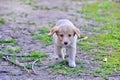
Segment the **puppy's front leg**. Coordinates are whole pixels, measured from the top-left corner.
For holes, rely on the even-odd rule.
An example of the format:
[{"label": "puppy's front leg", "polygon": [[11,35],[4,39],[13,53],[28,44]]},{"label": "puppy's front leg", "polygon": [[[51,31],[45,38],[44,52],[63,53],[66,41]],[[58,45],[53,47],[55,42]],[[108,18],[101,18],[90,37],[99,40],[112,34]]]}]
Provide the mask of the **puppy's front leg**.
[{"label": "puppy's front leg", "polygon": [[68,50],[67,54],[69,55],[68,62],[69,62],[69,66],[72,67],[76,67],[75,59],[76,55],[76,47],[75,46],[73,47],[69,47]]},{"label": "puppy's front leg", "polygon": [[54,52],[55,50],[55,54],[57,54],[57,55],[61,62],[61,59],[64,60],[64,55],[61,50],[63,49],[59,46],[54,46],[55,48]]}]

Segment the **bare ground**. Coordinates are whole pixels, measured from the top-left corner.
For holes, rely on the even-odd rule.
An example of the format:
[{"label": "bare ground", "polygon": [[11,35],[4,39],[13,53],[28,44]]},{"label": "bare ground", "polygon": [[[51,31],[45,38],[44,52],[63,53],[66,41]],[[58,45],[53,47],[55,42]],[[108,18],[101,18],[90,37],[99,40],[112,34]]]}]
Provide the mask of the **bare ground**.
[{"label": "bare ground", "polygon": [[[45,47],[38,41],[35,41],[31,38],[33,38],[32,34],[35,32],[39,31],[41,28],[42,27],[46,27],[50,28],[54,25],[57,20],[65,18],[70,19],[80,30],[82,34],[83,35],[93,37],[92,35],[96,34],[93,32],[92,31],[93,28],[95,28],[97,23],[93,21],[86,21],[83,17],[82,19],[83,14],[77,13],[78,10],[82,10],[82,6],[86,4],[87,3],[77,0],[35,0],[33,1],[34,5],[30,5],[24,2],[24,0],[0,0],[0,18],[4,18],[6,20],[6,24],[2,25],[0,25],[0,38],[6,40],[11,39],[15,39],[18,43],[19,45],[13,48],[22,48],[22,50],[20,54],[29,54],[36,51],[41,51],[45,52],[49,55],[49,59],[43,64],[43,67],[38,67],[37,69],[37,73],[39,73],[39,75],[27,74],[23,74],[23,71],[19,68],[9,64],[8,62],[0,60],[0,80],[103,80],[103,78],[99,77],[94,77],[93,75],[85,73],[83,75],[85,76],[76,77],[72,77],[64,75],[56,74],[52,73],[49,68],[44,68],[50,65],[54,64],[53,47],[53,45],[52,45]],[[78,62],[83,61],[86,63],[84,64],[90,72],[90,70],[95,70],[100,65],[93,66],[92,64],[97,63],[91,56],[89,53],[83,51],[78,48],[78,52],[76,61]],[[109,77],[109,79],[114,80],[118,80],[120,79],[119,75],[118,77]],[[85,30],[85,28],[91,28],[90,29],[92,30]],[[84,28],[81,28],[81,26],[84,26]],[[3,51],[1,50],[0,50],[1,53]],[[91,1],[89,2],[93,2],[95,1]]]}]

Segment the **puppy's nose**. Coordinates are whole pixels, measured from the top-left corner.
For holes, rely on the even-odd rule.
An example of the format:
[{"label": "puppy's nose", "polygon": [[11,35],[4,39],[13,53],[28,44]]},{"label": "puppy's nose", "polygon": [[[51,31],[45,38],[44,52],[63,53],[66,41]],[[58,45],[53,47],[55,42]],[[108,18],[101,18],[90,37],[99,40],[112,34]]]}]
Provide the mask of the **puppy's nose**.
[{"label": "puppy's nose", "polygon": [[69,42],[64,42],[65,45],[69,44],[67,43]]}]

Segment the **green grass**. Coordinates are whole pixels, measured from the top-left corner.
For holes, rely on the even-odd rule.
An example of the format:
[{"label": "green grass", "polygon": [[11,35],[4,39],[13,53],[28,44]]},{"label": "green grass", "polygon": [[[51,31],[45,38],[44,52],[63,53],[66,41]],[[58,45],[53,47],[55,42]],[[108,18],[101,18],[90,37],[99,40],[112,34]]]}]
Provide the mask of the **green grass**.
[{"label": "green grass", "polygon": [[[11,57],[9,57],[10,60],[16,63],[16,60],[18,60],[20,63],[26,63],[27,65],[25,66],[27,69],[32,69],[32,63],[33,63],[33,61],[37,60],[37,62],[35,63],[35,66],[41,66],[42,65],[41,62],[43,59],[47,58],[48,56],[46,55],[46,53],[43,52],[34,52],[25,57],[25,56],[24,57],[16,57],[16,56],[11,56]],[[4,55],[3,54],[0,54],[0,58],[3,58]],[[12,51],[13,52],[13,51]],[[21,55],[22,56],[22,55]],[[38,59],[38,60],[37,60]]]},{"label": "green grass", "polygon": [[2,44],[2,46],[0,46],[0,48],[3,54],[16,54],[21,52],[23,50],[20,48],[16,49],[8,48],[7,46],[15,47],[19,45],[18,44],[17,41],[13,39],[5,40],[0,39],[0,44]]},{"label": "green grass", "polygon": [[[103,77],[104,79],[108,80],[106,76],[112,74],[120,74],[120,43],[120,22],[119,24],[120,18],[120,8],[119,4],[112,3],[107,0],[105,1],[97,1],[96,3],[88,4],[84,6],[82,11],[76,11],[79,13],[85,14],[84,18],[87,20],[93,20],[98,22],[99,26],[100,27],[101,27],[99,31],[102,34],[94,35],[94,38],[91,38],[91,40],[89,36],[89,39],[81,42],[78,42],[78,46],[79,46],[85,51],[89,52],[93,55],[95,55],[95,60],[98,60],[101,67],[95,71],[95,75],[96,74]],[[104,60],[102,59],[107,58],[107,62],[102,61]]]},{"label": "green grass", "polygon": [[40,31],[33,34],[34,38],[32,39],[37,40],[38,40],[42,42],[45,46],[51,45],[53,43],[52,38],[48,36],[49,31],[48,28],[43,27],[43,28],[40,29]]},{"label": "green grass", "polygon": [[[20,60],[20,62],[29,62],[33,61],[37,59],[41,59],[40,60],[43,58],[47,58],[47,57],[46,53],[42,52],[34,52],[30,54],[29,57],[22,57]],[[39,62],[40,62],[40,61],[39,60]]]},{"label": "green grass", "polygon": [[[22,50],[22,48],[16,48],[18,49],[14,48],[19,45],[18,44],[16,40],[12,39],[5,40],[1,39],[0,40],[0,44],[1,44],[0,48],[1,52],[0,55],[1,53],[0,58],[3,58],[3,55],[6,54],[17,54],[21,52]],[[15,57],[10,58],[14,61],[15,61]]]},{"label": "green grass", "polygon": [[107,0],[105,1],[98,1],[95,3],[93,4],[95,5],[88,4],[84,6],[83,5],[83,10],[81,11],[76,11],[79,13],[83,13],[86,15],[84,17],[88,20],[92,20],[90,19],[100,22],[102,21],[107,22],[111,22],[115,19],[120,19],[120,14],[119,16],[120,12],[119,8],[120,8],[119,4],[112,3]]},{"label": "green grass", "polygon": [[22,57],[24,58],[20,58],[19,61],[22,62],[31,62],[35,60],[35,58],[33,57]]},{"label": "green grass", "polygon": [[31,21],[27,21],[27,24],[30,25],[36,25],[36,23]]},{"label": "green grass", "polygon": [[33,7],[34,10],[35,8],[36,10],[37,6],[33,1],[35,0],[21,0],[22,2],[29,5]]},{"label": "green grass", "polygon": [[17,46],[18,45],[17,41],[13,39],[5,40],[0,39],[0,43],[3,44],[5,44],[13,46]]},{"label": "green grass", "polygon": [[6,23],[5,19],[1,18],[0,20],[0,24],[5,24]]},{"label": "green grass", "polygon": [[95,45],[95,44],[92,40],[92,39],[88,37],[89,38],[85,41],[79,42],[77,44],[78,46],[82,46],[81,49],[81,50],[88,51],[92,51],[94,49]]},{"label": "green grass", "polygon": [[27,69],[32,69],[32,65],[29,64],[25,66]]},{"label": "green grass", "polygon": [[22,48],[14,49],[5,47],[3,48],[0,47],[2,50],[2,54],[19,54],[22,50]]},{"label": "green grass", "polygon": [[64,61],[62,62],[61,62],[52,66],[49,67],[53,69],[51,70],[55,73],[56,73],[64,75],[75,76],[81,76],[81,73],[85,71],[86,69],[86,67],[85,66],[81,66],[76,68],[71,68],[68,66],[68,62]]},{"label": "green grass", "polygon": [[20,48],[15,50],[11,49],[7,49],[7,53],[10,54],[16,54],[20,53],[22,49]]},{"label": "green grass", "polygon": [[[41,66],[41,63],[42,59],[49,57],[45,54],[47,53],[41,52],[34,52],[30,54],[29,57],[23,57],[18,60],[21,62],[25,62],[23,63],[28,62],[32,62],[38,59],[38,60],[35,64],[35,66]],[[28,69],[32,69],[32,65],[31,64],[27,64],[29,65],[26,65],[27,70]]]},{"label": "green grass", "polygon": [[[16,48],[18,49],[14,48],[16,49],[13,48],[18,46],[18,45],[17,41],[13,39],[5,40],[0,39],[0,44],[2,44],[2,46],[0,46],[0,50],[2,51],[0,54],[0,58],[3,58],[4,54],[14,54],[12,55],[16,54],[14,55],[21,55],[17,53],[20,53],[22,50],[22,48]],[[41,61],[46,58],[47,58],[47,57],[46,53],[42,52],[34,52],[30,53],[27,57],[20,57],[12,56],[8,58],[10,59],[14,62],[16,62],[16,59],[22,63],[30,63],[38,59],[38,60],[35,64],[35,66],[41,66]],[[31,69],[31,65],[33,64],[30,64],[26,65],[26,67],[27,69]],[[45,31],[41,32],[44,33],[44,32]],[[22,53],[21,56],[23,55],[24,56]],[[9,45],[9,49],[8,47]]]},{"label": "green grass", "polygon": [[34,52],[30,54],[31,57],[40,58],[47,57],[47,55],[43,52]]},{"label": "green grass", "polygon": [[[119,55],[120,49],[120,22],[119,24],[120,18],[120,8],[119,4],[112,3],[106,0],[107,1],[96,1],[96,3],[87,4],[84,6],[82,11],[76,11],[81,14],[85,14],[84,18],[87,20],[93,20],[99,23],[98,24],[96,27],[100,27],[98,31],[95,30],[83,27],[82,28],[88,31],[97,32],[100,34],[95,34],[94,37],[88,37],[88,39],[83,41],[78,42],[77,45],[80,46],[80,50],[82,50],[91,54],[95,58],[93,59],[99,62],[97,64],[101,65],[100,66],[97,70],[90,71],[94,76],[98,76],[102,77],[106,80],[108,80],[108,75],[115,74],[120,74],[120,53]],[[79,72],[82,69],[78,68],[74,68],[76,69],[69,68],[67,63],[63,62],[61,63],[59,63],[53,66],[52,67],[54,72],[59,73],[65,75],[72,75],[76,76],[80,75]],[[103,62],[104,58],[107,58],[107,62]],[[83,71],[84,72],[85,68]]]}]

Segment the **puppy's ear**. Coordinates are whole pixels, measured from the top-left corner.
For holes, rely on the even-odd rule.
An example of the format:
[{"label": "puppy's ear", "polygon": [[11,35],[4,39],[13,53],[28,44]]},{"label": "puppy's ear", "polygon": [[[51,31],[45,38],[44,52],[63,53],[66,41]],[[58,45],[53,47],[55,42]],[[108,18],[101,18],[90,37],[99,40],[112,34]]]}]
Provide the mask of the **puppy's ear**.
[{"label": "puppy's ear", "polygon": [[79,29],[75,27],[74,30],[75,34],[79,37],[80,37],[80,30]]},{"label": "puppy's ear", "polygon": [[52,29],[51,27],[50,33],[48,33],[49,36],[53,36],[53,35],[57,30],[56,26],[55,28],[54,26]]}]

